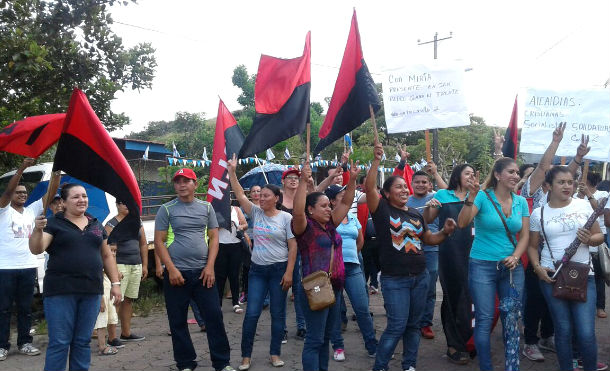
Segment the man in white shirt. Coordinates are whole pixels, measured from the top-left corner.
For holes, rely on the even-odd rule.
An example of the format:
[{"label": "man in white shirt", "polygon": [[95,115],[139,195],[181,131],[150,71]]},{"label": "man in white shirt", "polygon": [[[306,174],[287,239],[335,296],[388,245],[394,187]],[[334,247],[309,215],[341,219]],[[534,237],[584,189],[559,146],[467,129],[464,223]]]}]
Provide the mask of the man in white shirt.
[{"label": "man in white shirt", "polygon": [[[27,190],[25,186],[18,184],[25,169],[34,164],[35,160],[27,157],[10,180],[5,191],[0,198],[0,361],[6,359],[11,345],[9,341],[11,310],[14,301],[16,303],[18,336],[17,341],[19,352],[26,355],[37,355],[41,352],[31,344],[33,339],[30,334],[31,318],[31,308],[36,278],[37,257],[30,253],[28,244],[29,238],[34,228],[35,217],[43,213],[46,196],[25,207],[25,203],[27,199]],[[58,178],[54,175],[54,180],[50,182],[50,190],[54,195],[57,190]]]}]

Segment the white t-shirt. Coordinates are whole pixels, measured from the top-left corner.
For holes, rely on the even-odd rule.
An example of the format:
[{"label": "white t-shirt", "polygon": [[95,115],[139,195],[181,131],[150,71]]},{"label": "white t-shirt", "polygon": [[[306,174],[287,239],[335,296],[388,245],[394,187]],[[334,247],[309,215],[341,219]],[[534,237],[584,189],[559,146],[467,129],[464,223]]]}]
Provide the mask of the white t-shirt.
[{"label": "white t-shirt", "polygon": [[3,208],[0,208],[0,269],[15,269],[36,268],[38,264],[36,256],[31,253],[29,249],[29,239],[35,227],[35,218],[43,212],[43,203],[41,198],[28,206],[24,208],[23,213],[16,211],[10,204]]},{"label": "white t-shirt", "polygon": [[251,260],[254,264],[261,265],[268,265],[281,262],[286,262],[288,259],[288,247],[287,240],[295,238],[292,232],[291,225],[292,215],[286,212],[282,211],[272,217],[265,215],[264,211],[258,206],[253,204],[249,216],[253,219],[253,248]]},{"label": "white t-shirt", "polygon": [[232,244],[239,243],[240,239],[236,237],[237,227],[239,225],[239,221],[237,211],[235,206],[231,206],[231,229],[230,231],[224,228],[219,228],[219,243],[226,244]]},{"label": "white t-shirt", "polygon": [[[540,232],[541,239],[544,239],[540,222],[541,212],[541,208],[544,207],[544,226],[546,234],[549,239],[551,250],[556,261],[561,260],[564,254],[565,249],[575,240],[577,229],[584,226],[587,220],[593,211],[588,201],[580,199],[572,199],[569,205],[562,208],[552,208],[548,204],[534,210],[531,215],[530,220],[530,231]],[[590,262],[589,249],[588,245],[581,244],[571,259],[571,261],[587,264]],[[541,266],[548,268],[555,269],[549,251],[547,241],[545,241],[541,254]],[[589,274],[593,274],[592,268]]]}]

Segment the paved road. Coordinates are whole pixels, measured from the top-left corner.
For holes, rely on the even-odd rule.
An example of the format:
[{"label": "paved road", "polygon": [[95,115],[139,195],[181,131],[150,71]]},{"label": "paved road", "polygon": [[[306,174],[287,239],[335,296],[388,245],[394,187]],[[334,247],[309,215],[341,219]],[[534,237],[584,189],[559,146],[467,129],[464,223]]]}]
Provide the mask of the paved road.
[{"label": "paved road", "polygon": [[[129,344],[116,355],[104,357],[98,356],[96,350],[96,340],[92,341],[93,356],[91,370],[142,370],[161,371],[176,370],[171,349],[171,338],[167,335],[168,325],[165,312],[160,310],[147,317],[137,317],[133,319],[132,327],[136,333],[146,336],[146,341]],[[446,345],[440,322],[440,301],[437,302],[433,329],[436,333],[436,338],[432,340],[421,339],[417,370],[433,370],[464,371],[479,370],[475,361],[466,366],[459,366],[449,363],[444,355]],[[329,370],[343,371],[370,370],[374,361],[367,357],[356,322],[350,321],[346,332],[344,334],[347,361],[340,363],[330,360]],[[264,311],[259,322],[253,355],[251,370],[255,371],[271,369],[268,359],[268,350],[270,335],[270,324],[269,311]],[[289,301],[288,310],[289,343],[282,346],[282,358],[286,363],[282,370],[301,370],[301,358],[302,342],[294,338],[295,328],[293,304]],[[236,369],[241,359],[240,350],[242,315],[231,312],[229,301],[225,301],[223,307],[225,323],[230,342],[232,364]],[[13,346],[7,360],[0,363],[0,370],[22,371],[42,370],[45,355],[30,357],[17,354]],[[199,370],[212,370],[205,333],[201,333],[196,325],[191,325],[191,334],[198,354]],[[610,319],[598,319],[596,323],[600,360],[607,362],[610,358]],[[372,295],[371,300],[373,315],[378,338],[385,327],[385,315],[381,295]],[[545,352],[546,362],[534,363],[522,357],[521,369],[526,370],[556,370],[558,367],[555,354]],[[503,370],[503,351],[500,325],[492,335],[492,346],[493,362],[496,370]],[[399,370],[402,346],[400,342],[396,350],[396,359],[390,363],[390,370]],[[46,336],[35,336],[34,344],[45,351],[47,343]],[[437,286],[437,300],[441,298],[440,286]],[[352,313],[348,303],[348,317]],[[12,344],[16,343],[13,335]]]}]

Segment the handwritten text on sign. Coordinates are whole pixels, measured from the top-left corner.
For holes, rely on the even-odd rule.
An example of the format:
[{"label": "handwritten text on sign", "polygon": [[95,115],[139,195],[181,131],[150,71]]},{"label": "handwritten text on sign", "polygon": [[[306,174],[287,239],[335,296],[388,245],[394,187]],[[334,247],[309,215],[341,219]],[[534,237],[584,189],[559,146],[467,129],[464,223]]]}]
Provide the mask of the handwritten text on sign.
[{"label": "handwritten text on sign", "polygon": [[522,120],[522,128],[520,148],[520,152],[526,153],[543,154],[552,139],[552,133],[559,123],[566,122],[567,124],[562,141],[559,146],[556,155],[561,156],[574,156],[582,134],[589,135],[589,145],[592,149],[586,157],[593,160],[608,161],[610,150],[610,92],[606,90],[592,90],[558,91],[534,89],[528,89],[525,99]]},{"label": "handwritten text on sign", "polygon": [[460,67],[432,66],[417,65],[409,67],[386,71],[384,74],[383,89],[385,116],[388,133],[397,133],[439,128],[469,125],[470,120],[463,93],[463,77],[464,69]]}]

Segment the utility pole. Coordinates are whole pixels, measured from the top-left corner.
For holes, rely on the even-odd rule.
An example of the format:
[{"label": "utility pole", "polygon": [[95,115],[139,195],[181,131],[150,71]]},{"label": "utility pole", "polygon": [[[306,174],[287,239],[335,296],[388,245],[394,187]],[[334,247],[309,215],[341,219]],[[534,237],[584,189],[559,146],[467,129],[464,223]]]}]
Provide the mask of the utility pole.
[{"label": "utility pole", "polygon": [[[434,36],[433,40],[422,42],[418,39],[418,45],[423,45],[433,43],[434,57],[435,61],[437,58],[437,50],[438,42],[445,40],[452,39],[452,32],[448,35],[450,36],[438,39],[438,32],[436,32]],[[433,160],[435,164],[439,165],[438,150],[438,129],[432,129],[433,138],[432,149],[432,154]]]}]

